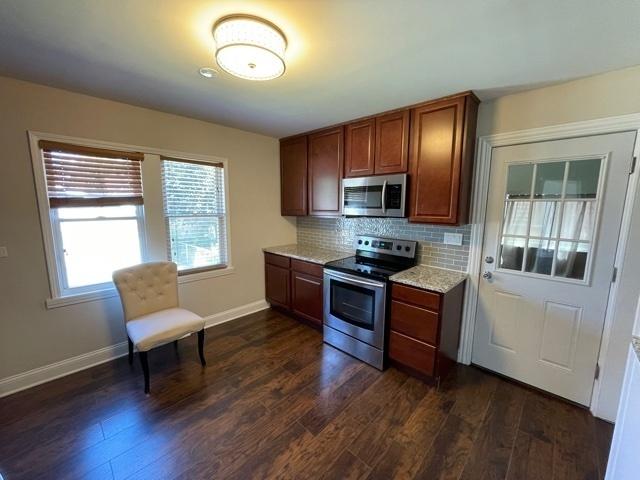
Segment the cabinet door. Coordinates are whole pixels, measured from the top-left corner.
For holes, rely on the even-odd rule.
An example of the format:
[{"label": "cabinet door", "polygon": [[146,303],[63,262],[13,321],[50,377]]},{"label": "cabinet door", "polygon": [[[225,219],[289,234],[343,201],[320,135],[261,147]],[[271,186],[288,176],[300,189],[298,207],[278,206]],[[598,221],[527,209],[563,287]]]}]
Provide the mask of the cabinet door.
[{"label": "cabinet door", "polygon": [[320,216],[339,216],[341,211],[340,197],[341,181],[343,170],[343,127],[337,127],[309,135],[308,140],[309,215]]},{"label": "cabinet door", "polygon": [[291,305],[293,312],[306,319],[311,321],[317,325],[321,325],[323,320],[323,282],[322,278],[294,271],[292,271],[292,298]]},{"label": "cabinet door", "polygon": [[307,137],[303,136],[282,141],[280,145],[281,181],[281,215],[298,216],[307,214]]},{"label": "cabinet door", "polygon": [[382,174],[406,173],[408,169],[408,154],[409,122],[410,114],[409,110],[405,110],[377,117],[376,122],[375,165],[375,174]]},{"label": "cabinet door", "polygon": [[354,177],[370,175],[374,174],[374,159],[375,119],[371,119],[349,124],[345,127],[345,177]]},{"label": "cabinet door", "polygon": [[410,160],[411,182],[410,221],[441,224],[457,224],[466,222],[471,178],[471,170],[475,132],[475,118],[477,114],[477,105],[476,100],[466,95],[432,103],[413,109],[411,115],[411,143]]},{"label": "cabinet door", "polygon": [[289,269],[266,263],[265,266],[266,299],[273,305],[285,308],[290,308],[290,271]]}]

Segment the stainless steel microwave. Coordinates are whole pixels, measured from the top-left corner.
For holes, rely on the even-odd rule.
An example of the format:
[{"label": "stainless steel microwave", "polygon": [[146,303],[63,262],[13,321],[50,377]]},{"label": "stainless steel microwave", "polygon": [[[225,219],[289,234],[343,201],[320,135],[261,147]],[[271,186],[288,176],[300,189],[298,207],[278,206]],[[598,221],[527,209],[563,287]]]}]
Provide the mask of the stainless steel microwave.
[{"label": "stainless steel microwave", "polygon": [[401,217],[405,217],[405,203],[407,187],[407,174],[388,175],[348,178],[342,179],[342,214],[349,216]]}]

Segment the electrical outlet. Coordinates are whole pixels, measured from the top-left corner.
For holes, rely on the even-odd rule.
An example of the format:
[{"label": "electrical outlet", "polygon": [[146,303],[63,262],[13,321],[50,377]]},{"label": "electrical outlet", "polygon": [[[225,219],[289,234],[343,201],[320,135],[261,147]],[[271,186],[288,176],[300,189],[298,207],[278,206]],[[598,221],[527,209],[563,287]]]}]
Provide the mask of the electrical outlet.
[{"label": "electrical outlet", "polygon": [[7,247],[3,246],[0,246],[0,258],[8,257],[8,251]]},{"label": "electrical outlet", "polygon": [[463,241],[463,235],[458,233],[444,233],[444,244],[454,245],[461,246]]}]

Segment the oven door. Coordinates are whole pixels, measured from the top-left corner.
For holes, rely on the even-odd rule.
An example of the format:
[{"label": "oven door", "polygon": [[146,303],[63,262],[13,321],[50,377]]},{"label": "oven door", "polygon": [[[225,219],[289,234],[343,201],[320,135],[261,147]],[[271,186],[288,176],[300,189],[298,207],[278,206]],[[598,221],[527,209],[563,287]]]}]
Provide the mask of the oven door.
[{"label": "oven door", "polygon": [[342,211],[343,215],[364,216],[397,217],[404,217],[406,188],[406,174],[368,177],[348,178],[342,180],[342,198],[343,206]]},{"label": "oven door", "polygon": [[324,323],[330,327],[382,350],[384,342],[384,331],[386,300],[386,284],[357,276],[331,270],[324,269]]}]

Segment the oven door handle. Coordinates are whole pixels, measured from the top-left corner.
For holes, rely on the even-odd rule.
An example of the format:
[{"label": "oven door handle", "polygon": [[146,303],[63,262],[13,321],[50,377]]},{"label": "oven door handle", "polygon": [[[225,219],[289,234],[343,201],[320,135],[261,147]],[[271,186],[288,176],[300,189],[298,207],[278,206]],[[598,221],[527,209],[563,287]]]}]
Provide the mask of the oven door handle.
[{"label": "oven door handle", "polygon": [[345,275],[332,271],[328,273],[325,269],[325,274],[330,277],[352,283],[376,288],[384,288],[385,284],[377,282],[368,281],[349,275]]},{"label": "oven door handle", "polygon": [[383,183],[382,190],[382,203],[381,201],[382,210],[383,214],[386,213],[386,199],[387,181],[386,179]]}]

